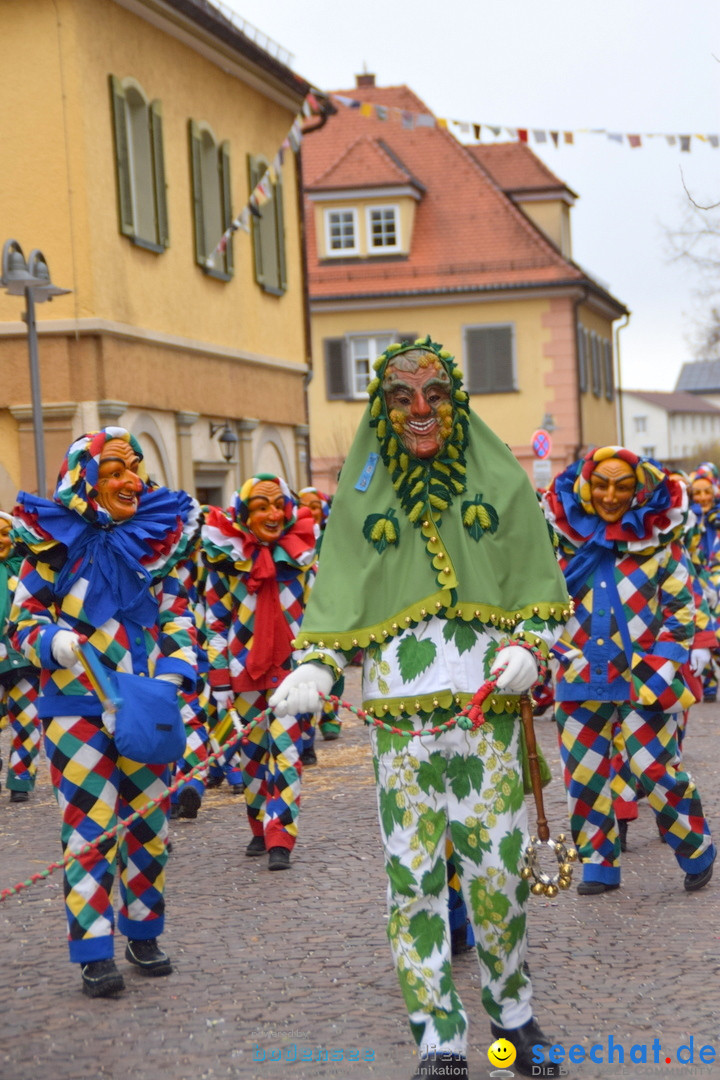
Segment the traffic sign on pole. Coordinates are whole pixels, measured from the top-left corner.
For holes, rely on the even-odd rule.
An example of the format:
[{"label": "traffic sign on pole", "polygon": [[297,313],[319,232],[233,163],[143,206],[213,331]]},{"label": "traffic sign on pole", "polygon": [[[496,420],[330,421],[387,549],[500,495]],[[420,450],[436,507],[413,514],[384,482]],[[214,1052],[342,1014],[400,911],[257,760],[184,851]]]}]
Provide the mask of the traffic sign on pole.
[{"label": "traffic sign on pole", "polygon": [[549,456],[552,448],[551,437],[548,431],[539,428],[532,436],[531,443],[533,454],[538,458],[543,459]]}]

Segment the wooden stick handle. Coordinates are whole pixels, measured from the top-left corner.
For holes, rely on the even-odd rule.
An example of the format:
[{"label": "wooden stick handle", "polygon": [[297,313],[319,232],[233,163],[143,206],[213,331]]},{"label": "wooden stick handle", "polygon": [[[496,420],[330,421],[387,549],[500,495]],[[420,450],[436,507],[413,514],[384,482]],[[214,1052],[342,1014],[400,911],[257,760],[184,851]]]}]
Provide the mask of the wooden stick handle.
[{"label": "wooden stick handle", "polygon": [[539,839],[544,842],[548,840],[550,836],[549,826],[545,815],[540,768],[537,752],[537,747],[534,726],[532,702],[528,694],[523,694],[520,699],[521,715],[525,738],[531,780],[537,815],[537,834]]}]

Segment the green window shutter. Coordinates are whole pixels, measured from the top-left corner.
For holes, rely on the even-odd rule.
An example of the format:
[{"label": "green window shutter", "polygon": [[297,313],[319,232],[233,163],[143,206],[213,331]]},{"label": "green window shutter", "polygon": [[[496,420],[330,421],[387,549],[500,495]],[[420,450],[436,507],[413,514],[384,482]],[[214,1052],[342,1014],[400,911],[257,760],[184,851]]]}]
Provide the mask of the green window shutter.
[{"label": "green window shutter", "polygon": [[202,176],[202,143],[200,131],[195,121],[189,119],[189,136],[191,167],[192,190],[196,261],[200,266],[205,267],[207,253],[203,211]]},{"label": "green window shutter", "polygon": [[614,371],[612,342],[607,339],[604,343],[605,379],[605,396],[608,401],[614,401]]},{"label": "green window shutter", "polygon": [[125,94],[119,79],[113,75],[109,75],[109,81],[113,119],[119,222],[120,233],[132,237],[135,231],[130,170]]},{"label": "green window shutter", "polygon": [[[227,230],[232,222],[232,203],[230,171],[230,145],[228,141],[224,141],[219,148],[219,159],[222,213],[223,217],[223,231]],[[233,274],[233,240],[231,234],[227,240],[225,255],[225,269],[228,274]]]},{"label": "green window shutter", "polygon": [[577,332],[577,351],[578,381],[579,391],[584,394],[588,388],[588,382],[587,359],[585,344],[585,332],[582,326],[578,323]]},{"label": "green window shutter", "polygon": [[346,359],[345,338],[326,338],[323,342],[325,365],[326,387],[326,395],[328,400],[338,400],[352,398],[349,381]]},{"label": "green window shutter", "polygon": [[[252,214],[252,235],[255,277],[257,283],[264,287],[265,284],[265,272],[263,256],[262,233],[263,222],[261,209],[261,217],[259,218]],[[254,190],[264,168],[254,156],[248,154],[248,169],[250,194]]]},{"label": "green window shutter", "polygon": [[149,114],[152,154],[157,236],[157,242],[165,249],[169,243],[169,229],[163,146],[162,121],[162,108],[159,99],[151,102]]},{"label": "green window shutter", "polygon": [[285,292],[287,288],[287,271],[284,228],[283,188],[282,177],[278,174],[277,182],[274,186],[274,194],[273,203],[275,214],[275,235],[277,255],[277,268],[278,272],[277,287],[281,292]]}]

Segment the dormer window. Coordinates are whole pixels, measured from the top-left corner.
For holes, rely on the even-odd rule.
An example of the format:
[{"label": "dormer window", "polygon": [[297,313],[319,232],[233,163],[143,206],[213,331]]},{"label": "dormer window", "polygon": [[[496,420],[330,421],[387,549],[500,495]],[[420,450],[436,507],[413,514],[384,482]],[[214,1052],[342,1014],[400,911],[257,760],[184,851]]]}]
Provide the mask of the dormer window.
[{"label": "dormer window", "polygon": [[382,206],[378,207],[367,207],[367,228],[369,244],[368,245],[369,253],[383,251],[396,251],[399,247],[399,231],[398,210],[397,206]]},{"label": "dormer window", "polygon": [[358,234],[357,211],[353,209],[346,209],[342,210],[325,210],[326,247],[328,255],[333,256],[353,255],[358,253]]}]

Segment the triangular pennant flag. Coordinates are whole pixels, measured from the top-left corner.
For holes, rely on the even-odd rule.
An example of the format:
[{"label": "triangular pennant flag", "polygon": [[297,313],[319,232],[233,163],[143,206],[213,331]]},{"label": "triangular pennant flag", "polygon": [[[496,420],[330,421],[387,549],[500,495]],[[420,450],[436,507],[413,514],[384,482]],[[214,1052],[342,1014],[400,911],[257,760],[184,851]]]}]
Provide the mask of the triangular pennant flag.
[{"label": "triangular pennant flag", "polygon": [[247,207],[242,210],[240,217],[238,219],[238,228],[246,232],[249,232],[250,215],[250,211],[248,207]]},{"label": "triangular pennant flag", "polygon": [[[495,138],[500,136],[502,130],[500,126],[495,126],[485,125],[490,127],[489,129]],[[513,133],[513,137],[516,137],[514,131]]]},{"label": "triangular pennant flag", "polygon": [[536,143],[543,143],[547,142],[547,135],[546,131],[542,130],[533,130],[533,135]]},{"label": "triangular pennant flag", "polygon": [[550,131],[550,135],[555,147],[558,147],[559,141],[559,131]]},{"label": "triangular pennant flag", "polygon": [[431,114],[421,113],[416,115],[415,121],[417,127],[435,128],[435,117]]},{"label": "triangular pennant flag", "polygon": [[437,118],[436,123],[437,127],[441,129],[447,129],[448,123],[447,119],[441,118]]},{"label": "triangular pennant flag", "polygon": [[274,166],[274,164],[270,164],[267,170],[267,174],[266,174],[270,184],[274,185],[277,181],[277,172]]},{"label": "triangular pennant flag", "polygon": [[618,143],[622,143],[624,137],[622,133],[608,132],[607,136],[609,140]]},{"label": "triangular pennant flag", "polygon": [[462,121],[453,121],[458,127],[461,134],[469,134],[470,130],[470,123]]},{"label": "triangular pennant flag", "polygon": [[366,117],[370,117],[374,115],[374,109],[373,105],[369,103],[363,102],[360,106],[360,112],[362,116]]},{"label": "triangular pennant flag", "polygon": [[411,130],[415,127],[415,121],[414,114],[411,112],[403,109],[401,122],[404,129]]},{"label": "triangular pennant flag", "polygon": [[667,142],[669,146],[675,146],[677,142],[676,135],[669,134],[665,136]]},{"label": "triangular pennant flag", "polygon": [[257,218],[261,218],[262,216],[257,204],[257,198],[255,193],[252,193],[249,199],[248,204],[248,208],[250,212],[253,216]]},{"label": "triangular pennant flag", "polygon": [[517,129],[518,140],[522,143],[528,143],[528,129]]},{"label": "triangular pennant flag", "polygon": [[704,142],[708,141],[707,140],[707,137],[705,135],[696,133],[694,137]]},{"label": "triangular pennant flag", "polygon": [[565,144],[572,145],[574,144],[574,133],[571,131],[565,131],[563,134],[564,142]]},{"label": "triangular pennant flag", "polygon": [[516,140],[518,139],[518,129],[514,128],[507,127],[505,129],[510,138]]},{"label": "triangular pennant flag", "polygon": [[340,95],[334,94],[332,96],[332,100],[346,107],[357,107],[358,103],[355,99],[348,97],[344,95]]},{"label": "triangular pennant flag", "polygon": [[637,148],[641,147],[641,136],[637,134],[628,134],[627,136],[628,142],[631,148]]},{"label": "triangular pennant flag", "polygon": [[719,142],[720,142],[719,138],[717,134],[712,134],[707,136],[707,140],[713,148],[718,148]]},{"label": "triangular pennant flag", "polygon": [[388,111],[386,107],[380,105],[376,105],[375,108],[377,119],[383,121],[387,121],[388,117]]},{"label": "triangular pennant flag", "polygon": [[681,152],[690,152],[691,146],[691,136],[687,135],[679,135],[680,144],[680,148]]},{"label": "triangular pennant flag", "polygon": [[307,118],[313,115],[313,111],[307,97],[303,102],[302,109],[302,115]]},{"label": "triangular pennant flag", "polygon": [[481,125],[474,122],[472,126],[473,128],[473,134],[476,141],[480,141],[481,137]]}]

